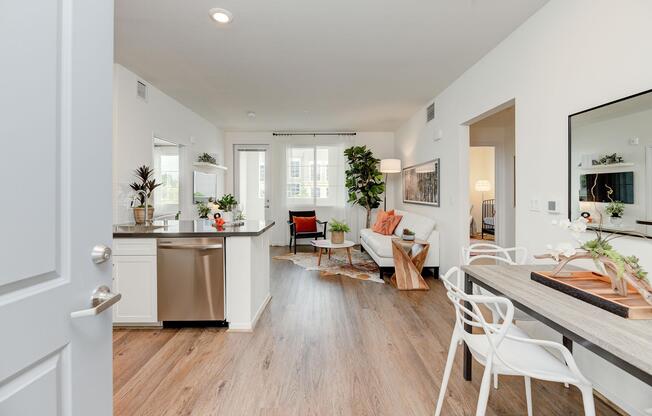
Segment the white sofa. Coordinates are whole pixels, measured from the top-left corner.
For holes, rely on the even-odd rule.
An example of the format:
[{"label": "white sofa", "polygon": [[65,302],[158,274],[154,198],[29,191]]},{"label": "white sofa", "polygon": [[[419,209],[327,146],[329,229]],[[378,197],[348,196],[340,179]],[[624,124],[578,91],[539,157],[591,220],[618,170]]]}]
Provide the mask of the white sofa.
[{"label": "white sofa", "polygon": [[403,216],[401,221],[396,228],[393,235],[388,236],[373,232],[372,229],[362,229],[360,232],[360,242],[362,247],[372,258],[377,263],[381,270],[381,276],[386,269],[393,269],[394,265],[392,251],[391,239],[400,236],[405,228],[407,228],[415,232],[416,239],[425,240],[431,245],[423,268],[431,268],[435,277],[439,277],[439,234],[436,228],[436,222],[428,217],[401,210],[395,210],[395,214]]}]

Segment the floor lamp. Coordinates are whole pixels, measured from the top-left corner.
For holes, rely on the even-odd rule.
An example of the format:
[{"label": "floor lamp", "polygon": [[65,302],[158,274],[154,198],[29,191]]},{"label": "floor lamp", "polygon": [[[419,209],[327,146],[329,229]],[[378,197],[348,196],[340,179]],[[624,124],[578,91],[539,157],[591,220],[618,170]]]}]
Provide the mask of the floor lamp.
[{"label": "floor lamp", "polygon": [[380,172],[385,174],[385,185],[386,187],[384,195],[384,209],[386,212],[386,206],[387,184],[388,174],[393,173],[401,173],[401,159],[382,159],[380,162]]}]

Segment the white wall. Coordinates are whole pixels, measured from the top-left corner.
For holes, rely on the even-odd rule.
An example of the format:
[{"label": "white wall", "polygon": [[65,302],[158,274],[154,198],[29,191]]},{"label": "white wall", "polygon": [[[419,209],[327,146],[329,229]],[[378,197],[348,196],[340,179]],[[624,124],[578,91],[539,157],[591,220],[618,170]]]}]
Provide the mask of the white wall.
[{"label": "white wall", "polygon": [[[198,153],[205,152],[223,155],[224,144],[222,131],[181,104],[160,91],[143,79],[119,64],[114,64],[113,101],[114,111],[113,158],[113,220],[115,224],[133,222],[133,216],[129,207],[133,193],[128,184],[134,181],[133,170],[144,163],[153,167],[152,142],[153,135],[168,141],[182,145],[180,152],[180,208],[183,218],[196,218],[197,214],[192,202],[192,164]],[[148,85],[148,100],[144,101],[136,95],[136,84],[139,79]]]},{"label": "white wall", "polygon": [[[284,144],[294,139],[286,137],[274,137],[272,132],[225,132],[225,156],[224,163],[229,169],[226,176],[225,192],[233,193],[234,180],[233,173],[233,144],[269,144],[271,148],[271,198],[270,202],[273,218],[278,222],[272,230],[271,242],[275,245],[287,245],[289,236],[286,224],[288,213],[279,202],[279,198],[284,198],[285,192],[283,188],[285,171],[285,166],[280,166],[278,161],[285,160],[283,155],[284,149]],[[352,139],[352,145],[365,145],[372,150],[377,158],[394,158],[394,132],[358,132]],[[354,207],[358,212],[357,224],[364,224],[365,210],[359,207]],[[388,207],[391,207],[394,197],[391,187],[388,196]]]},{"label": "white wall", "polygon": [[[436,97],[436,120],[425,125],[425,106],[396,132],[396,153],[406,165],[441,157],[441,208],[402,204],[396,197],[396,205],[435,218],[442,236],[441,257],[443,271],[457,263],[459,249],[468,236],[468,170],[469,122],[496,107],[515,99],[516,107],[517,203],[516,214],[516,244],[528,247],[532,253],[542,252],[547,244],[569,239],[562,231],[550,225],[551,219],[560,217],[541,211],[529,211],[529,201],[555,199],[561,202],[560,212],[566,213],[567,206],[567,116],[583,109],[652,88],[652,54],[642,52],[641,40],[652,38],[652,2],[641,0],[618,2],[607,0],[552,0],[499,45]],[[576,345],[575,354],[584,372],[594,383],[596,389],[632,414],[642,415],[642,409],[652,407],[652,389]],[[622,253],[639,255],[643,266],[652,271],[652,247],[648,241],[622,238],[613,243]],[[444,139],[436,142],[431,139],[440,128]]]}]

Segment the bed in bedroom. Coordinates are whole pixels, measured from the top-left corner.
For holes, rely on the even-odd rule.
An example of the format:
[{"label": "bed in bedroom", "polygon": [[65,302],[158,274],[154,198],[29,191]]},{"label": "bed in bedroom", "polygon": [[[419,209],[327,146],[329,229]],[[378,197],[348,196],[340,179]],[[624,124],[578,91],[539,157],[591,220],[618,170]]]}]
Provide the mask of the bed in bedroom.
[{"label": "bed in bedroom", "polygon": [[484,234],[495,235],[495,199],[489,199],[487,200],[483,200],[482,205],[482,217],[481,238],[484,239]]}]

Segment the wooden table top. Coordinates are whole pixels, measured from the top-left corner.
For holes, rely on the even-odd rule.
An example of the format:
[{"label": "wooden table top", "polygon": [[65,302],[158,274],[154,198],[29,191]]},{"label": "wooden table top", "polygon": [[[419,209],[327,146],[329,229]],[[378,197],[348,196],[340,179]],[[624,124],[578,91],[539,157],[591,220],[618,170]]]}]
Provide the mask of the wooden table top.
[{"label": "wooden table top", "polygon": [[530,277],[532,271],[542,271],[551,270],[553,266],[539,265],[512,266],[506,265],[472,265],[462,267],[463,271],[481,282],[503,294],[507,297],[544,316],[554,322],[645,372],[652,375],[652,320],[633,320],[623,318],[534,281]]}]

